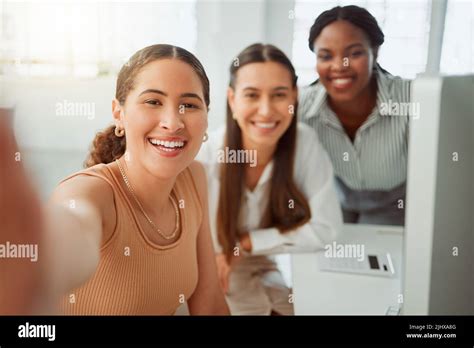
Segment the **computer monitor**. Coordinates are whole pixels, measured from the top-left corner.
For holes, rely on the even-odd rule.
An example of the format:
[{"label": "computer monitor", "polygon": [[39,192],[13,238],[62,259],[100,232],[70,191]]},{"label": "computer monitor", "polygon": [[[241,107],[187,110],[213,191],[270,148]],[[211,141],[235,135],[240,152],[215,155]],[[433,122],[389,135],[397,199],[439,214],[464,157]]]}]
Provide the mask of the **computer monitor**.
[{"label": "computer monitor", "polygon": [[473,295],[474,291],[473,245],[474,223],[474,177],[473,173],[474,151],[473,135],[474,131],[474,76],[454,76],[446,77],[425,75],[417,78],[412,85],[412,101],[419,104],[419,117],[414,117],[410,120],[405,232],[404,249],[404,276],[402,280],[403,300],[402,313],[410,315],[458,315],[474,313]]}]

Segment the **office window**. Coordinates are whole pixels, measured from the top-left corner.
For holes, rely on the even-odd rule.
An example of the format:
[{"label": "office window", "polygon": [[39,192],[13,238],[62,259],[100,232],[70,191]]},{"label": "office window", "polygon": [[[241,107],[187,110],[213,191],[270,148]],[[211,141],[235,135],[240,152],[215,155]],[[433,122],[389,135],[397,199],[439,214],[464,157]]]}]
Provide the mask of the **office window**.
[{"label": "office window", "polygon": [[445,24],[445,28],[440,66],[441,73],[446,74],[461,74],[474,73],[474,18],[474,2],[471,0],[448,0]]},{"label": "office window", "polygon": [[300,85],[305,85],[315,80],[317,76],[315,71],[316,59],[314,53],[308,49],[308,37],[310,28],[319,14],[336,6],[355,5],[366,8],[376,19],[385,36],[385,43],[380,47],[378,61],[382,67],[393,74],[407,78],[414,78],[417,73],[424,71],[427,57],[429,36],[429,27],[431,11],[431,1],[427,0],[406,1],[390,0],[311,1],[295,0],[295,15],[293,49],[292,56],[299,78]]},{"label": "office window", "polygon": [[68,0],[58,1],[20,1],[0,0],[0,74],[14,74],[24,76],[60,76],[93,77],[115,73],[128,58],[137,50],[151,44],[162,43],[175,44],[194,52],[196,40],[196,27],[195,0],[175,2],[169,1],[72,1]]}]

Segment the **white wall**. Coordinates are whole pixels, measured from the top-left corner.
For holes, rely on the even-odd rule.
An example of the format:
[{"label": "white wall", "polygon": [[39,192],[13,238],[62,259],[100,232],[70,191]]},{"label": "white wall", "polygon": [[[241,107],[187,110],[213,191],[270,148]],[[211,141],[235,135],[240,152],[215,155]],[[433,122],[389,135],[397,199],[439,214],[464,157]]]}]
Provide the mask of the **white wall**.
[{"label": "white wall", "polygon": [[[68,78],[58,79],[47,79],[3,78],[0,83],[4,85],[3,92],[0,103],[15,107],[14,120],[15,131],[20,149],[21,157],[39,191],[41,198],[46,199],[60,180],[66,176],[80,169],[96,132],[102,129],[112,122],[111,109],[111,101],[114,95],[115,79],[110,77],[89,80]],[[63,115],[57,112],[57,103],[87,103],[94,114],[77,114]]]},{"label": "white wall", "polygon": [[264,38],[264,23],[263,19],[265,6],[263,1],[254,1],[250,2],[240,1],[223,2],[211,1],[197,3],[198,31],[196,53],[204,66],[211,82],[211,110],[209,114],[209,127],[212,129],[222,124],[225,120],[226,101],[225,93],[229,80],[228,68],[236,55],[245,47]]},{"label": "white wall", "polygon": [[271,43],[282,49],[291,58],[293,30],[293,21],[289,17],[289,12],[294,6],[294,0],[269,1],[271,0],[242,1],[201,1],[197,3],[198,30],[196,54],[203,64],[211,82],[211,110],[209,114],[209,125],[211,130],[225,123],[226,101],[226,92],[229,80],[229,68],[235,56],[247,46],[256,42]]},{"label": "white wall", "polygon": [[[40,149],[83,150],[88,147],[96,131],[103,128],[112,122],[111,105],[115,90],[115,77],[93,79],[76,79],[70,78],[56,79],[39,79],[13,78],[5,79],[4,102],[15,106],[15,128],[20,146],[28,148]],[[86,103],[95,110],[92,117],[87,114],[78,114],[64,115],[56,113],[57,105],[65,102]]]}]

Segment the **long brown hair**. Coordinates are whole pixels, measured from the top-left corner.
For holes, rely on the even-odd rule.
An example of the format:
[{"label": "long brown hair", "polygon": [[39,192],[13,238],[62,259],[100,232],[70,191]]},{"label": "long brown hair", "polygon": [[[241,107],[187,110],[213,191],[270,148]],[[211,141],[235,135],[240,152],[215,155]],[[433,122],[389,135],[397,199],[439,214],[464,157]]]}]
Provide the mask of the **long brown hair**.
[{"label": "long brown hair", "polygon": [[[261,228],[276,227],[283,233],[305,224],[311,217],[311,211],[306,198],[294,183],[293,175],[297,130],[297,105],[294,105],[294,111],[293,118],[289,127],[279,140],[273,158],[274,164],[271,179],[271,191],[266,211],[261,221]],[[245,163],[221,163],[220,168],[220,187],[217,220],[218,239],[223,248],[224,253],[230,258],[238,240],[239,224],[239,217],[245,183]],[[230,80],[229,87],[234,89],[238,69],[247,64],[259,62],[276,62],[287,68],[291,75],[293,88],[296,88],[297,76],[292,63],[282,51],[273,45],[265,45],[258,43],[245,48],[236,58],[230,67]],[[227,108],[226,131],[224,145],[231,150],[238,150],[243,149],[241,129],[232,114],[228,101]]]},{"label": "long brown hair", "polygon": [[[134,87],[135,78],[142,68],[149,63],[161,59],[176,59],[186,63],[191,66],[198,76],[202,84],[204,99],[208,109],[210,102],[209,92],[210,88],[209,80],[201,63],[193,54],[186,50],[176,46],[164,44],[158,44],[143,48],[135,53],[121,69],[118,75],[117,81],[115,98],[123,105],[129,93]],[[126,135],[122,137],[117,137],[114,132],[116,126],[112,125],[97,134],[91,146],[90,152],[84,164],[85,167],[90,167],[100,163],[109,163],[119,158],[125,153],[126,147]]]}]

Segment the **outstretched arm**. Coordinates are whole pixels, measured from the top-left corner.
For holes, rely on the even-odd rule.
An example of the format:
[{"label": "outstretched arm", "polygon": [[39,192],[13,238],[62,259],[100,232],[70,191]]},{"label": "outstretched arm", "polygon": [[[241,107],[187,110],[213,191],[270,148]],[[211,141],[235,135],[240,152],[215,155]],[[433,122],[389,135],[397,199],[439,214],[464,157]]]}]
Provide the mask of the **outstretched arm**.
[{"label": "outstretched arm", "polygon": [[[0,172],[0,220],[2,224],[0,231],[0,244],[13,246],[28,245],[37,246],[37,259],[0,257],[0,314],[26,314],[51,313],[59,297],[69,290],[83,283],[93,274],[99,259],[99,249],[102,232],[102,218],[99,206],[93,203],[89,194],[79,194],[80,187],[69,184],[57,189],[50,204],[46,205],[41,204],[28,179],[20,161],[16,161],[18,151],[12,131],[5,121],[0,118],[0,161],[2,168]],[[70,209],[68,205],[72,196],[76,198],[75,209]]]}]

